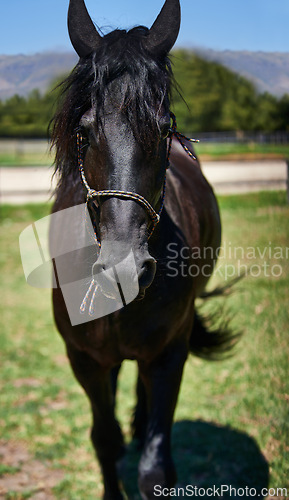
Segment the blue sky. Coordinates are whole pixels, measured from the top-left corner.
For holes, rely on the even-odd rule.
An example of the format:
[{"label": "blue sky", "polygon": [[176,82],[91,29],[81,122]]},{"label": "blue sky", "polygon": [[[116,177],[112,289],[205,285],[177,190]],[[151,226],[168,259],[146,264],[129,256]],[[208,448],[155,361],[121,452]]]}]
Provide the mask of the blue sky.
[{"label": "blue sky", "polygon": [[[181,0],[182,16],[182,23],[178,41],[178,46],[204,47],[216,49],[276,51],[289,52],[289,0]],[[45,50],[70,49],[70,45],[66,23],[69,0],[6,0],[1,7],[0,34],[0,54],[30,54]],[[141,23],[150,27],[162,6],[165,0],[86,0],[87,7],[94,22],[108,31],[117,27],[124,28],[131,27]]]}]

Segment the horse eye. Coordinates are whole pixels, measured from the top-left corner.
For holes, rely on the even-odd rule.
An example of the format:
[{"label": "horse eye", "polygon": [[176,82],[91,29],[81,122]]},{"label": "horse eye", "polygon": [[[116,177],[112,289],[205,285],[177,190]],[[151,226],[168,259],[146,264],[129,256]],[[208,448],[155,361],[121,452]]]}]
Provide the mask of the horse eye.
[{"label": "horse eye", "polygon": [[164,139],[165,139],[169,136],[170,130],[170,123],[164,123],[160,128],[161,133],[161,137]]},{"label": "horse eye", "polygon": [[95,147],[98,141],[98,136],[96,135],[91,127],[83,126],[81,126],[81,130],[83,146],[86,148],[91,147]]}]

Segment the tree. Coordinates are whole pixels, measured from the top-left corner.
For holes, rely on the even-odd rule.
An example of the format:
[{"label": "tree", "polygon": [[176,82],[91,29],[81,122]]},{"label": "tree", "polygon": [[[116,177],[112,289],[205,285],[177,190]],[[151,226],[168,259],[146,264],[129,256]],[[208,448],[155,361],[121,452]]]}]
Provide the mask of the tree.
[{"label": "tree", "polygon": [[[199,132],[232,131],[249,131],[258,130],[262,131],[289,130],[289,94],[285,95],[279,100],[268,93],[259,95],[251,82],[217,63],[207,61],[198,56],[192,51],[182,49],[173,51],[172,60],[175,78],[177,83],[173,90],[173,104],[172,109],[177,117],[179,130],[189,135]],[[48,127],[56,109],[56,103],[61,97],[62,88],[60,84],[65,77],[54,79],[48,91],[43,95],[37,90],[32,91],[27,98],[16,95],[4,102],[0,102],[0,136],[47,137],[48,133]]]},{"label": "tree", "polygon": [[181,129],[194,132],[205,131],[252,130],[255,124],[255,113],[257,98],[257,94],[253,84],[218,63],[206,61],[190,51],[184,50],[177,50],[173,54],[174,73],[184,99],[183,101],[175,90],[174,95],[174,107]]}]

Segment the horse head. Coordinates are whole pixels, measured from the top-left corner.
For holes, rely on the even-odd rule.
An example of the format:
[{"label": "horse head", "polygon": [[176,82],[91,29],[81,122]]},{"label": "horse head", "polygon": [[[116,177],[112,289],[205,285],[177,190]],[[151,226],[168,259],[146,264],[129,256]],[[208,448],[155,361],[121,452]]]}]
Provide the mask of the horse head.
[{"label": "horse head", "polygon": [[95,267],[99,273],[123,261],[120,272],[127,276],[132,272],[127,257],[129,251],[133,252],[139,285],[139,298],[143,297],[146,289],[152,284],[156,269],[156,262],[149,250],[148,241],[158,221],[163,202],[167,162],[168,136],[170,132],[170,94],[171,72],[168,54],[176,40],[180,25],[180,9],[179,0],[167,0],[156,20],[150,29],[140,26],[127,31],[116,30],[102,37],[94,25],[82,0],[70,0],[68,19],[69,34],[73,46],[80,58],[78,65],[79,73],[86,67],[91,74],[90,95],[79,119],[78,129],[82,139],[81,153],[83,158],[82,175],[90,211],[101,248]]}]

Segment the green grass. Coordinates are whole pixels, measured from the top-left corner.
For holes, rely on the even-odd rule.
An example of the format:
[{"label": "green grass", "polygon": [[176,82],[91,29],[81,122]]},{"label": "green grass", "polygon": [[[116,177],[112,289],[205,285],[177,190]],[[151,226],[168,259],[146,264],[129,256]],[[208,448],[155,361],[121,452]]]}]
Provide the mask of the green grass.
[{"label": "green grass", "polygon": [[[245,332],[233,357],[224,361],[211,363],[190,357],[186,366],[173,429],[173,452],[178,470],[179,486],[190,484],[202,487],[225,484],[235,487],[266,487],[268,478],[270,488],[289,487],[288,403],[289,399],[288,354],[289,294],[288,287],[289,265],[285,250],[289,246],[288,211],[285,192],[269,192],[219,198],[223,222],[223,250],[220,261],[222,273],[217,269],[212,286],[225,278],[225,269],[236,272],[239,264],[246,266],[247,276],[236,285],[235,293],[202,306],[205,310],[222,309],[224,303],[232,318],[232,327]],[[31,222],[48,214],[50,208],[42,204],[19,207],[0,206],[0,218],[1,247],[0,252],[1,280],[0,340],[1,350],[0,409],[1,443],[19,443],[28,450],[32,458],[53,470],[61,469],[65,476],[53,489],[55,498],[62,500],[97,500],[101,498],[102,488],[100,472],[89,439],[90,413],[88,402],[80,387],[74,379],[67,363],[63,344],[53,324],[49,291],[30,288],[24,281],[18,247],[18,234]],[[137,500],[136,473],[138,453],[130,441],[130,421],[134,403],[135,363],[126,362],[121,373],[118,400],[118,413],[129,449],[128,457],[123,464],[124,476],[129,498]],[[4,499],[22,500],[33,496],[34,484],[20,493],[12,490],[5,492]],[[4,457],[1,478],[17,476],[18,465],[6,463]],[[252,269],[262,269],[266,261],[266,277],[262,271],[259,277],[252,276]],[[234,254],[234,248],[244,248],[244,254]],[[274,276],[274,266],[279,266],[280,276]]]},{"label": "green grass", "polygon": [[20,155],[13,153],[0,153],[0,166],[50,166],[53,161],[52,155],[47,153],[31,152],[26,152]]},{"label": "green grass", "polygon": [[200,158],[208,157],[215,160],[233,157],[241,157],[254,159],[255,158],[270,158],[274,157],[279,158],[289,158],[289,144],[272,145],[270,144],[260,144],[252,142],[250,143],[213,143],[202,141],[194,146]]},{"label": "green grass", "polygon": [[20,139],[10,140],[0,139],[0,166],[47,166],[53,164],[53,154],[49,149],[49,143],[45,140],[30,140]]},{"label": "green grass", "polygon": [[[289,144],[272,145],[268,144],[246,143],[212,143],[202,141],[194,146],[200,159],[208,159],[217,160],[235,158],[252,159],[261,157],[262,159],[271,158],[289,158]],[[29,147],[29,143],[24,142],[20,149],[11,144],[10,148],[1,151],[1,140],[0,143],[0,166],[47,166],[53,164],[53,153],[49,153],[48,148],[44,142],[41,148],[35,151]]]},{"label": "green grass", "polygon": [[53,159],[48,155],[36,153],[29,153],[20,156],[12,154],[0,154],[0,166],[51,166]]}]

